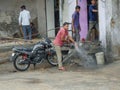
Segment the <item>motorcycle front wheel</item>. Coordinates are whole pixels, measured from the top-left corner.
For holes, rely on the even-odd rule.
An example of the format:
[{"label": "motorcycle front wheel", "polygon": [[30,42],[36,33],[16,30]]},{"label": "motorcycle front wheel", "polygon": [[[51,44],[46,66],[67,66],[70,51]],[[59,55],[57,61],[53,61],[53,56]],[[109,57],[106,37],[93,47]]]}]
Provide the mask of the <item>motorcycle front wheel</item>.
[{"label": "motorcycle front wheel", "polygon": [[13,64],[16,70],[17,69],[19,71],[25,71],[30,67],[30,63],[28,62],[25,63],[25,60],[24,60],[22,55],[20,55],[16,56],[16,57]]}]

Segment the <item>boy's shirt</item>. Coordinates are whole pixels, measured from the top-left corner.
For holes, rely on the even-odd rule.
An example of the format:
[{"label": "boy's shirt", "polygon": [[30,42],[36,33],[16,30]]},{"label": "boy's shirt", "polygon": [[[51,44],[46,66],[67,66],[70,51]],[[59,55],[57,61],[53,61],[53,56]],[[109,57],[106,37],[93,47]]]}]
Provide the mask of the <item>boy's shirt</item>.
[{"label": "boy's shirt", "polygon": [[23,26],[26,25],[30,25],[30,18],[31,20],[30,12],[28,10],[24,10],[20,12],[19,19],[19,24],[22,24]]},{"label": "boy's shirt", "polygon": [[72,16],[73,21],[74,19],[74,23],[73,23],[75,28],[78,28],[80,26],[79,19],[80,15],[79,17],[80,14],[78,12],[74,12]]},{"label": "boy's shirt", "polygon": [[97,21],[98,20],[97,16],[97,12],[93,12],[92,10],[97,10],[97,6],[95,5],[90,5],[89,8],[89,21]]}]

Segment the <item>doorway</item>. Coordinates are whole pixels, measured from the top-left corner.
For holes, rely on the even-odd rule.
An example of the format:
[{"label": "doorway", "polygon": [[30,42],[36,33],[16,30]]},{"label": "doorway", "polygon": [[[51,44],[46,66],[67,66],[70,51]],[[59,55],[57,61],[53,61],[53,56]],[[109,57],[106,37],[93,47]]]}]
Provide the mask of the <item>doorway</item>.
[{"label": "doorway", "polygon": [[58,27],[60,27],[60,23],[59,14],[60,13],[59,10],[59,0],[54,0],[54,11],[55,23],[55,34],[56,36],[60,28]]},{"label": "doorway", "polygon": [[[93,26],[93,29],[91,33],[92,33],[90,38],[87,39],[94,41],[99,41],[99,22],[98,17],[99,17],[97,12],[96,16],[97,14],[97,22],[95,26],[94,28]],[[89,7],[91,4],[91,0],[87,0],[87,7],[88,11],[87,9],[88,17],[88,31],[89,29],[90,24],[89,21]],[[97,2],[97,11],[98,9],[98,0],[96,0]]]}]

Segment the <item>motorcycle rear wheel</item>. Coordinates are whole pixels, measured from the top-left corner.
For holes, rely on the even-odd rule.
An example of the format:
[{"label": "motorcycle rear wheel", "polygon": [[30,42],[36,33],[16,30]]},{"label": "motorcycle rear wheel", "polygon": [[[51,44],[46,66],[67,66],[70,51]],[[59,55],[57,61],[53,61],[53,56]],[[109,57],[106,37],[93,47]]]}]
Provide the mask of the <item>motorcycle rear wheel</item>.
[{"label": "motorcycle rear wheel", "polygon": [[20,55],[16,56],[16,57],[13,64],[16,70],[20,71],[24,71],[28,70],[29,66],[30,68],[30,63],[29,62],[25,64],[19,64],[24,61],[25,61],[22,56],[23,55]]},{"label": "motorcycle rear wheel", "polygon": [[57,56],[58,55],[54,54],[52,55],[48,55],[47,58],[48,63],[52,65],[53,66],[57,66],[58,65]]}]

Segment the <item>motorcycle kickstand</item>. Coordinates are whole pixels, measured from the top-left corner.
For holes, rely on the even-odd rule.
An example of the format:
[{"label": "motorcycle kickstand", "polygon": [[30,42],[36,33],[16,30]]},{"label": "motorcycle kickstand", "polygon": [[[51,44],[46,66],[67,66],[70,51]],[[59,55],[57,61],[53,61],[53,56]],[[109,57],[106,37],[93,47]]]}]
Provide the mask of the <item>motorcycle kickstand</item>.
[{"label": "motorcycle kickstand", "polygon": [[35,71],[36,64],[33,64],[34,69]]}]

